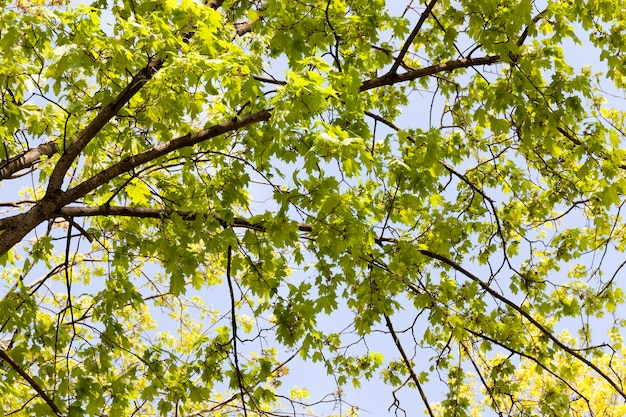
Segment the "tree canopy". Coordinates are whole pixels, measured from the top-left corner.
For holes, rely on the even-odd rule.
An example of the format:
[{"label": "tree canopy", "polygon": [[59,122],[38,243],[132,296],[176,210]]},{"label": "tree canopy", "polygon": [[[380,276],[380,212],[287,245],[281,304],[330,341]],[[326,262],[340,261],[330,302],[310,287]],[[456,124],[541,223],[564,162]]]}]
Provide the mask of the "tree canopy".
[{"label": "tree canopy", "polygon": [[[392,416],[614,416],[626,413],[623,275],[626,227],[621,211],[626,199],[626,138],[624,104],[626,52],[626,14],[618,0],[436,0],[418,1],[350,0],[95,0],[89,5],[61,0],[0,0],[0,282],[0,416],[241,416],[354,415],[367,408],[355,388],[374,385],[377,399]],[[328,383],[315,387],[314,368],[328,375]]]}]

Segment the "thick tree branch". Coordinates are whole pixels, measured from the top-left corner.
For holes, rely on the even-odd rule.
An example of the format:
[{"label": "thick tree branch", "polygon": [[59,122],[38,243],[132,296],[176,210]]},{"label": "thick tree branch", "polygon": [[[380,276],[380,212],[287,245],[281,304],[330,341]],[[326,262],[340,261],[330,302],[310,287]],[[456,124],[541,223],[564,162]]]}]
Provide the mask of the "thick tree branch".
[{"label": "thick tree branch", "polygon": [[[422,68],[410,70],[401,74],[392,74],[388,72],[384,75],[364,81],[360,87],[359,91],[364,91],[384,86],[397,84],[397,83],[409,81],[447,71],[452,71],[456,69],[485,65],[491,65],[500,62],[501,60],[499,55],[493,55],[475,58],[462,58],[455,60],[429,66]],[[283,80],[277,80],[259,76],[254,76],[255,79],[262,82],[286,86],[287,82]],[[366,113],[369,116],[375,118],[374,115]]]},{"label": "thick tree branch", "polygon": [[398,69],[402,64],[408,50],[411,45],[421,29],[428,16],[432,11],[437,1],[438,0],[431,0],[424,11],[421,15],[413,30],[409,36],[405,41],[401,50],[398,56],[395,60],[391,68],[387,74],[391,76],[396,75]]},{"label": "thick tree branch", "polygon": [[50,156],[58,152],[59,150],[57,144],[52,141],[40,145],[36,148],[32,148],[18,156],[10,159],[7,163],[0,167],[0,181],[9,178],[14,174],[24,169],[32,167],[37,162],[38,162],[43,155]]},{"label": "thick tree branch", "polygon": [[8,354],[4,349],[0,348],[0,358],[4,361],[22,377],[38,394],[46,403],[58,417],[62,417],[63,414],[54,401],[32,377],[16,362]]},{"label": "thick tree branch", "polygon": [[0,220],[0,230],[5,230],[0,236],[0,257],[23,239],[27,234],[43,221],[52,217],[55,212],[66,205],[83,197],[87,194],[116,177],[137,167],[169,153],[185,147],[192,146],[209,139],[228,132],[240,129],[249,125],[268,120],[271,114],[269,110],[263,110],[252,114],[246,115],[224,122],[201,131],[188,134],[158,145],[136,155],[127,158],[102,171],[84,182],[65,192],[58,190],[52,193],[48,193],[44,198],[27,212]]},{"label": "thick tree branch", "polygon": [[[58,212],[53,213],[50,218],[61,217],[66,217],[70,218],[75,217],[114,216],[160,219],[167,219],[176,215],[187,221],[192,221],[199,217],[208,218],[213,218],[223,227],[243,228],[261,231],[265,231],[265,226],[261,223],[254,223],[244,218],[235,218],[229,223],[218,214],[212,213],[180,210],[160,209],[141,207],[113,206],[91,206],[85,207],[69,206],[61,208]],[[309,232],[313,229],[308,224],[300,223],[297,228],[303,232]]]},{"label": "thick tree branch", "polygon": [[397,83],[409,81],[423,77],[447,71],[451,71],[457,69],[485,65],[493,65],[501,60],[499,54],[475,58],[463,58],[413,70],[401,74],[389,73],[382,76],[365,81],[360,87],[360,91],[364,91],[375,88],[387,85],[392,85]]},{"label": "thick tree branch", "polygon": [[[181,217],[183,220],[192,221],[199,217],[212,218],[216,220],[222,227],[241,228],[254,230],[265,232],[266,228],[263,222],[253,222],[248,219],[239,217],[235,217],[231,222],[227,222],[223,217],[216,213],[152,208],[142,207],[114,206],[107,205],[105,206],[69,206],[63,207],[50,215],[46,220],[59,217],[67,218],[80,217],[115,216],[160,219],[168,219],[175,215]],[[310,233],[314,231],[313,225],[306,223],[298,223],[297,227],[300,232],[306,233]],[[380,237],[375,239],[376,244],[389,243],[394,243],[398,240],[388,237]],[[8,219],[0,219],[0,230],[6,221]]]},{"label": "thick tree branch", "polygon": [[[46,194],[51,194],[61,189],[65,175],[72,164],[86,146],[100,131],[130,100],[163,66],[164,60],[158,56],[154,56],[149,60],[148,64],[135,75],[127,86],[107,105],[106,105],[67,148],[63,150],[63,154],[57,163],[51,175],[49,180]],[[222,5],[223,0],[214,0],[207,3],[209,7],[216,9]],[[188,42],[194,32],[187,32],[184,36],[184,41]]]},{"label": "thick tree branch", "polygon": [[272,78],[255,75],[251,76],[256,80],[265,83],[279,85],[285,85],[288,83],[287,82],[283,80],[279,80]]},{"label": "thick tree branch", "polygon": [[493,289],[485,282],[475,275],[465,269],[457,263],[439,254],[426,250],[419,250],[420,253],[430,258],[438,260],[444,264],[451,267],[477,283],[488,293],[494,298],[502,302],[526,319],[557,346],[586,365],[593,370],[604,379],[626,400],[626,394],[621,387],[612,379],[596,365],[573,349],[569,347],[559,340],[555,335],[539,322],[529,313],[516,304]]},{"label": "thick tree branch", "polygon": [[57,163],[51,175],[48,185],[47,194],[50,194],[61,189],[65,175],[73,162],[87,145],[100,131],[130,100],[160,69],[165,62],[159,57],[153,57],[146,66],[136,74],[128,85],[105,107],[96,116],[64,151],[61,157]]},{"label": "thick tree branch", "polygon": [[249,21],[244,21],[246,22],[235,23],[236,32],[238,36],[242,36],[250,32],[251,32],[253,22]]},{"label": "thick tree branch", "polygon": [[183,148],[195,145],[228,132],[235,131],[250,125],[269,120],[271,114],[270,110],[263,110],[258,112],[237,117],[204,130],[187,134],[156,146],[147,150],[126,158],[92,177],[64,193],[67,204],[80,198],[116,177],[137,167],[170,153]]}]

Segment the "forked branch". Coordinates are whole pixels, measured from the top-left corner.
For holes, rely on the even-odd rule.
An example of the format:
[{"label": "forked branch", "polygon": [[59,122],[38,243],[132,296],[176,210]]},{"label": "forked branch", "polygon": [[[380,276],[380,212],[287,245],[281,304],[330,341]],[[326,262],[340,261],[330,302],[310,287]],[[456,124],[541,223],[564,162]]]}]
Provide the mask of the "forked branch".
[{"label": "forked branch", "polygon": [[[163,66],[165,62],[160,56],[154,56],[149,61],[146,66],[139,71],[119,94],[99,112],[63,152],[63,154],[57,163],[50,177],[47,189],[47,194],[51,194],[61,189],[66,174],[72,164],[88,144],[117,113],[129,102],[132,97],[140,91],[143,87]],[[214,0],[207,2],[208,6],[215,9],[222,5],[223,0]],[[188,42],[194,32],[188,32],[185,36],[184,41]]]},{"label": "forked branch", "polygon": [[611,378],[596,365],[576,351],[566,345],[544,326],[540,323],[528,312],[524,310],[519,306],[493,289],[485,282],[475,275],[465,269],[457,263],[443,256],[427,250],[420,250],[420,253],[432,259],[438,260],[444,264],[451,267],[473,281],[477,282],[482,288],[494,298],[504,303],[531,323],[558,347],[570,355],[574,357],[593,370],[610,384],[616,392],[626,399],[626,394],[622,388]]},{"label": "forked branch", "polygon": [[0,220],[0,230],[5,230],[0,236],[0,257],[20,241],[31,231],[44,220],[55,217],[53,214],[63,207],[83,197],[87,194],[116,177],[146,163],[150,162],[160,157],[185,147],[192,146],[225,133],[243,128],[249,125],[268,120],[271,114],[269,110],[264,110],[235,118],[198,132],[190,133],[161,144],[130,157],[124,159],[65,192],[58,190],[47,195],[27,212]]},{"label": "forked branch", "polygon": [[401,74],[389,73],[382,76],[365,81],[360,87],[360,91],[364,91],[383,86],[390,85],[413,80],[442,72],[463,68],[485,65],[491,65],[501,61],[500,55],[490,55],[476,58],[463,58],[405,72]]}]

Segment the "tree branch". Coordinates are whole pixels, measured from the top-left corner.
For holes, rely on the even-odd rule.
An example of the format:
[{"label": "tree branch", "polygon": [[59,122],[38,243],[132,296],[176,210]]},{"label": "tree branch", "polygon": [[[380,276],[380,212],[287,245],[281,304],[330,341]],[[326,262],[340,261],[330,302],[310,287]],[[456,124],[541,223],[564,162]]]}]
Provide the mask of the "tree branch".
[{"label": "tree branch", "polygon": [[[483,333],[464,327],[464,329],[473,335],[503,348],[512,353],[531,361],[540,367],[563,383],[573,392],[586,402],[588,409],[590,409],[590,404],[589,399],[578,390],[564,378],[559,375],[545,364],[536,358],[519,350],[513,348],[500,341],[497,340]],[[470,355],[468,350],[468,357]],[[494,398],[492,394],[492,398]]]},{"label": "tree branch", "polygon": [[386,119],[381,116],[370,111],[367,110],[363,113],[376,121],[384,124],[397,132],[401,131],[402,129],[390,121]]},{"label": "tree branch", "polygon": [[126,158],[65,192],[65,198],[67,204],[80,198],[116,177],[146,163],[150,162],[160,157],[180,149],[198,144],[209,139],[216,137],[228,132],[235,131],[250,125],[269,120],[271,114],[270,110],[262,110],[255,113],[244,115],[221,123],[201,131],[189,133],[185,135],[155,146],[147,150]]},{"label": "tree branch", "polygon": [[[64,207],[52,214],[50,218],[61,217],[82,217],[105,216],[116,216],[142,218],[163,219],[168,219],[175,215],[180,216],[183,220],[192,221],[199,217],[209,218],[213,218],[223,227],[244,228],[261,231],[265,231],[265,226],[261,223],[254,223],[244,218],[234,218],[230,224],[218,214],[214,213],[179,210],[159,209],[142,207],[112,206],[96,206],[80,207],[74,206]],[[312,230],[310,225],[302,223],[298,225],[299,230],[303,232],[309,232]]]},{"label": "tree branch", "polygon": [[465,269],[457,263],[443,256],[427,250],[420,249],[419,252],[428,257],[439,261],[451,267],[477,283],[488,293],[496,299],[502,302],[518,313],[532,324],[542,333],[561,349],[577,359],[592,369],[605,380],[626,400],[626,394],[621,387],[596,365],[571,348],[566,345],[562,342],[550,331],[535,319],[532,315],[510,300],[491,288],[488,284],[475,275]]},{"label": "tree branch", "polygon": [[253,22],[249,21],[245,21],[245,22],[234,23],[235,29],[236,27],[236,32],[238,36],[242,36],[250,32],[251,32]]},{"label": "tree branch", "polygon": [[153,57],[146,66],[135,75],[127,86],[102,110],[95,117],[69,146],[64,151],[61,157],[57,163],[50,177],[47,190],[47,195],[61,189],[65,175],[73,162],[87,145],[100,131],[130,100],[160,69],[165,62],[159,57]]},{"label": "tree branch", "polygon": [[226,277],[228,285],[231,304],[231,324],[232,336],[233,360],[237,377],[237,381],[240,393],[244,417],[248,417],[248,416],[245,398],[245,390],[243,382],[243,378],[238,358],[237,333],[236,304],[231,274],[232,258],[232,246],[230,244],[227,250],[227,256]]},{"label": "tree branch", "polygon": [[[163,66],[164,60],[158,56],[154,56],[149,60],[148,64],[137,73],[126,87],[105,107],[92,120],[71,144],[70,146],[63,150],[63,154],[57,163],[50,177],[47,189],[46,194],[51,194],[61,189],[65,175],[72,164],[86,146],[100,131],[130,100]],[[206,3],[210,7],[216,9],[222,5],[223,0],[213,0]],[[187,32],[184,36],[184,42],[188,42],[193,34],[193,32]]]},{"label": "tree branch", "polygon": [[405,41],[401,50],[398,56],[395,60],[391,68],[387,74],[391,76],[396,75],[398,69],[401,65],[408,50],[417,35],[421,29],[425,21],[437,2],[437,0],[431,0],[424,11],[421,15],[413,30],[409,36]]},{"label": "tree branch", "polygon": [[52,410],[58,417],[62,417],[63,414],[53,400],[33,378],[16,362],[8,354],[4,349],[0,348],[0,359],[4,360],[9,366],[13,369],[33,388]]},{"label": "tree branch", "polygon": [[[517,42],[516,41],[517,46],[521,46],[524,43],[528,36],[530,28],[531,25],[529,23],[524,29]],[[532,20],[532,25],[536,24],[542,17],[544,13],[546,13],[547,9],[545,9],[536,15],[535,15]]]},{"label": "tree branch", "polygon": [[415,383],[418,390],[421,398],[427,409],[428,413],[430,417],[434,417],[434,414],[430,406],[429,402],[410,361],[406,353],[403,348],[399,339],[394,329],[391,321],[388,315],[384,314],[386,325],[390,332],[395,344],[397,348],[400,353],[409,373],[411,380]]},{"label": "tree branch", "polygon": [[51,141],[40,145],[36,148],[32,148],[18,156],[10,159],[7,163],[0,167],[0,180],[11,178],[12,175],[24,169],[32,167],[37,162],[38,162],[43,155],[50,156],[58,152],[59,148],[55,142]]},{"label": "tree branch", "polygon": [[392,85],[401,82],[409,81],[431,75],[446,71],[451,71],[456,69],[484,65],[491,65],[501,61],[500,55],[491,55],[477,58],[462,58],[426,67],[413,70],[400,74],[396,74],[388,73],[382,76],[365,81],[360,87],[360,91],[364,91],[375,88],[387,85]]},{"label": "tree branch", "polygon": [[[167,219],[176,215],[187,221],[192,221],[199,217],[209,218],[210,217],[216,220],[222,227],[241,228],[265,232],[266,228],[263,222],[253,222],[246,218],[236,217],[229,224],[223,217],[216,213],[203,212],[180,210],[162,209],[143,207],[115,206],[106,205],[104,206],[69,206],[61,208],[44,220],[60,217],[66,218],[81,217],[114,216],[160,219]],[[314,229],[312,225],[307,223],[298,223],[297,227],[300,232],[307,233],[311,233]],[[389,243],[396,243],[397,239],[386,237],[379,237],[375,239],[376,244]],[[0,219],[0,230],[6,222],[12,218]]]},{"label": "tree branch", "polygon": [[152,160],[182,148],[195,145],[201,142],[228,132],[240,129],[249,125],[268,120],[271,114],[269,110],[263,110],[252,114],[242,116],[219,124],[207,129],[182,136],[156,146],[133,156],[126,158],[65,192],[58,190],[52,193],[47,193],[41,201],[31,208],[28,212],[5,218],[0,220],[0,230],[4,230],[0,236],[0,257],[23,239],[27,234],[43,221],[52,217],[55,212],[66,205],[83,197],[88,193],[118,176]]}]

